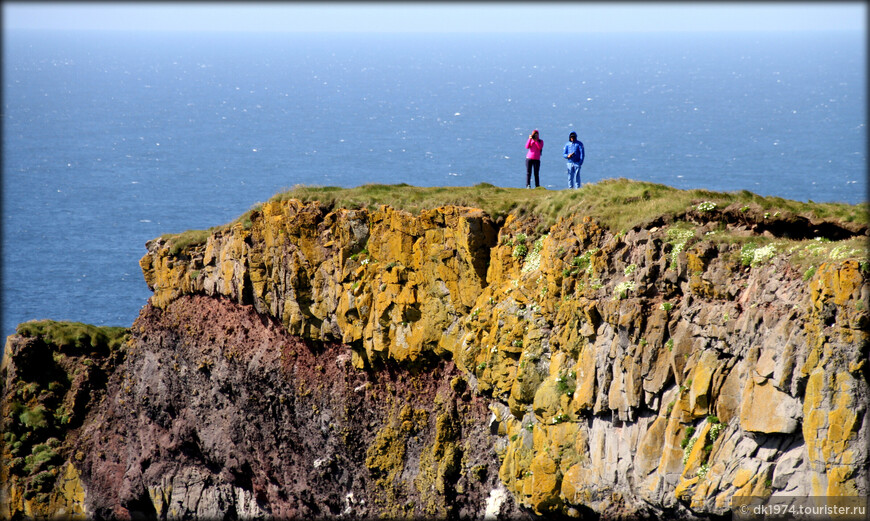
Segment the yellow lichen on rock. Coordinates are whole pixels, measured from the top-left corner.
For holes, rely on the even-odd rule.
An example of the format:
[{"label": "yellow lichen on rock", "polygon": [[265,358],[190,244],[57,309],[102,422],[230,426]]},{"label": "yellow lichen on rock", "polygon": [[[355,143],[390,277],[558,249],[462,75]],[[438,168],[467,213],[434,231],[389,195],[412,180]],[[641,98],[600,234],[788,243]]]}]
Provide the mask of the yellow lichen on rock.
[{"label": "yellow lichen on rock", "polygon": [[450,413],[445,411],[437,415],[435,434],[432,445],[424,449],[420,457],[420,473],[416,479],[415,484],[424,502],[423,509],[427,516],[443,517],[448,513],[444,511],[444,495],[454,493],[452,485],[460,471],[461,453],[456,443],[458,432],[457,423]]},{"label": "yellow lichen on rock", "polygon": [[719,360],[717,354],[712,351],[704,351],[694,368],[691,374],[691,384],[688,389],[689,393],[689,407],[693,416],[698,417],[706,416],[709,412],[710,408],[710,398],[709,394],[714,372],[718,367]]},{"label": "yellow lichen on rock", "polygon": [[381,500],[385,506],[385,513],[395,516],[404,514],[404,506],[395,501],[399,482],[403,480],[402,476],[406,463],[406,455],[408,439],[416,433],[428,419],[426,411],[419,410],[415,411],[411,406],[406,404],[393,416],[389,418],[377,433],[374,440],[367,448],[365,464],[382,492]]},{"label": "yellow lichen on rock", "polygon": [[59,477],[52,495],[50,510],[54,516],[62,516],[67,519],[76,520],[83,520],[88,518],[84,504],[85,498],[85,492],[78,469],[71,463],[67,463],[64,467],[62,473]]},{"label": "yellow lichen on rock", "polygon": [[795,431],[800,426],[801,408],[800,402],[786,393],[779,390],[768,380],[758,383],[752,378],[748,378],[741,403],[740,416],[741,426],[748,431],[768,433],[783,433],[787,434]]},{"label": "yellow lichen on rock", "polygon": [[22,515],[27,518],[34,519],[57,519],[84,520],[89,518],[85,505],[85,491],[79,471],[70,461],[56,471],[56,482],[44,499],[26,494],[25,488],[9,482],[2,495],[6,496],[0,503],[0,513],[4,519],[13,519]]},{"label": "yellow lichen on rock", "polygon": [[140,262],[147,282],[154,292],[152,304],[162,307],[182,294],[196,292],[226,296],[279,318],[291,333],[321,340],[336,338],[352,343],[361,341],[368,358],[390,357],[400,361],[413,361],[430,352],[440,357],[454,349],[463,330],[458,326],[486,285],[486,270],[495,233],[491,220],[478,209],[447,207],[424,211],[418,217],[384,206],[374,212],[339,210],[331,213],[317,203],[305,204],[295,200],[267,203],[252,215],[249,229],[240,223],[212,234],[204,245],[191,246],[185,260],[173,256],[169,244],[158,241],[149,244],[149,252]]},{"label": "yellow lichen on rock", "polygon": [[528,486],[524,488],[524,494],[528,503],[537,514],[541,515],[557,509],[560,505],[560,499],[561,473],[558,468],[557,462],[545,452],[541,451],[534,457],[529,468],[531,476],[527,480]]},{"label": "yellow lichen on rock", "polygon": [[[804,420],[801,429],[807,446],[807,453],[813,469],[811,488],[813,494],[823,496],[854,495],[862,487],[856,480],[854,469],[860,454],[864,454],[857,433],[862,416],[866,413],[866,406],[858,397],[867,383],[859,384],[852,371],[861,365],[865,356],[857,347],[867,342],[867,333],[858,326],[867,320],[866,296],[868,292],[866,280],[857,261],[847,261],[839,264],[822,264],[810,284],[810,319],[805,326],[810,335],[812,350],[801,370],[808,376],[803,403]],[[843,344],[855,346],[854,349],[843,350],[835,347]]]}]

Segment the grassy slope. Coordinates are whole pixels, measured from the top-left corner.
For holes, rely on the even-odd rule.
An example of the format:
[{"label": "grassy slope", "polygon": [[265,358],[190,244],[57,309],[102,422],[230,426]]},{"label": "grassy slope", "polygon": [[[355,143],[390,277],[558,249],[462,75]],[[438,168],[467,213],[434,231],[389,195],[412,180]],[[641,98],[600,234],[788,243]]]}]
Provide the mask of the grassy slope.
[{"label": "grassy slope", "polygon": [[660,184],[619,179],[612,179],[585,185],[579,190],[560,190],[501,188],[484,183],[471,187],[415,187],[407,185],[369,185],[348,189],[325,187],[297,186],[273,197],[272,201],[294,198],[304,201],[319,201],[337,206],[353,208],[364,207],[375,208],[382,203],[417,214],[420,210],[451,204],[481,208],[495,219],[510,213],[538,215],[551,226],[558,218],[574,214],[590,215],[614,231],[629,229],[662,214],[676,214],[686,211],[691,205],[704,201],[716,202],[720,209],[734,202],[759,205],[764,209],[784,210],[816,219],[822,218],[868,223],[868,204],[850,205],[839,203],[803,203],[775,197],[762,197],[747,191],[727,193],[702,190],[680,190]]},{"label": "grassy slope", "polygon": [[[684,213],[693,206],[706,201],[713,202],[720,210],[734,203],[757,206],[762,210],[789,212],[815,220],[845,221],[866,224],[870,223],[870,203],[857,204],[801,202],[775,197],[763,197],[745,190],[737,192],[716,192],[704,190],[681,190],[664,185],[619,178],[586,184],[579,190],[560,190],[505,188],[484,184],[467,187],[416,187],[405,184],[393,185],[371,184],[353,188],[324,187],[299,185],[288,191],[275,195],[270,201],[297,199],[305,202],[318,201],[334,207],[374,209],[384,204],[416,214],[422,210],[447,205],[457,205],[481,208],[497,221],[511,213],[518,216],[533,215],[541,219],[540,230],[542,234],[562,216],[589,215],[614,232],[627,230],[664,215],[676,216]],[[228,225],[207,230],[193,230],[165,238],[170,239],[176,252],[189,245],[203,242],[212,231],[240,222],[248,226],[252,214],[261,208],[259,204]],[[749,239],[723,233],[714,238],[718,241],[745,242]],[[849,250],[865,250],[864,239],[847,240]],[[759,237],[756,242],[766,243],[768,239]]]}]

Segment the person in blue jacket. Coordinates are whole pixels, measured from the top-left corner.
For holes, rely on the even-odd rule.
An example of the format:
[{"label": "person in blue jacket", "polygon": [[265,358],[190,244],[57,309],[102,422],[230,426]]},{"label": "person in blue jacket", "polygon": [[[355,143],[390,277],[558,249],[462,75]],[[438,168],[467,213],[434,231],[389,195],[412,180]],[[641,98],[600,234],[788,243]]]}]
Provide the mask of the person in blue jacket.
[{"label": "person in blue jacket", "polygon": [[565,144],[563,157],[567,159],[567,168],[569,188],[580,188],[581,184],[580,171],[585,155],[584,146],[577,138],[577,133],[572,131],[569,135],[569,142]]}]

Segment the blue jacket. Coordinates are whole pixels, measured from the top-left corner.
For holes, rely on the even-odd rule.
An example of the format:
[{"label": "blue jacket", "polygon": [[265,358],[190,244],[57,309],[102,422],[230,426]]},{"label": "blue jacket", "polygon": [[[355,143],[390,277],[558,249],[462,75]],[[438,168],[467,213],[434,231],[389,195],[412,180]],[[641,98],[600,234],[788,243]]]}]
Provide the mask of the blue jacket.
[{"label": "blue jacket", "polygon": [[[576,140],[573,142],[569,141],[565,146],[563,156],[565,158],[572,162],[582,165],[585,157],[585,152],[584,147],[581,141]],[[568,158],[569,154],[573,154],[572,158]]]}]

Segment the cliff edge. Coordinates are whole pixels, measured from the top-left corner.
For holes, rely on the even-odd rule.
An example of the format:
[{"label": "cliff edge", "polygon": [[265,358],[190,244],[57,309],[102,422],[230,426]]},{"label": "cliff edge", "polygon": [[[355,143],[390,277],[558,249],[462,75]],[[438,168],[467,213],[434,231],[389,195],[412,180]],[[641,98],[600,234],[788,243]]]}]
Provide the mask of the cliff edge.
[{"label": "cliff edge", "polygon": [[[130,329],[109,331],[45,322],[23,324],[8,341],[3,366],[3,483],[0,510],[6,517],[66,515],[108,518],[453,518],[530,519],[540,516],[591,519],[728,517],[739,498],[868,496],[868,274],[866,209],[840,206],[852,219],[809,214],[792,202],[740,193],[689,192],[622,180],[587,186],[577,194],[480,188],[462,196],[482,204],[415,207],[412,187],[377,187],[393,205],[336,201],[335,190],[277,196],[226,227],[151,240],[140,264],[153,296]],[[492,209],[492,198],[530,197],[534,204]]]}]

